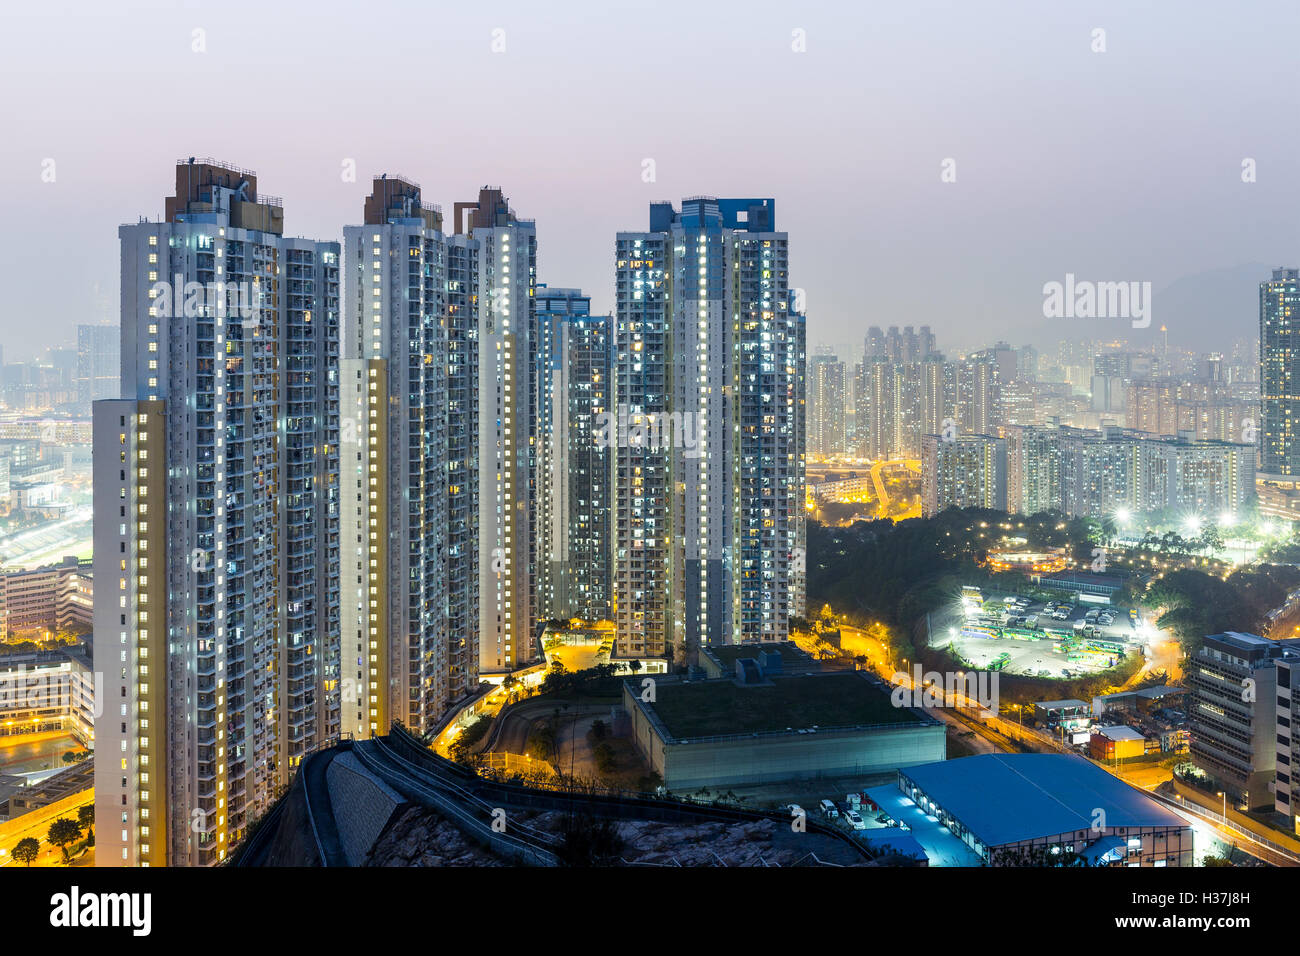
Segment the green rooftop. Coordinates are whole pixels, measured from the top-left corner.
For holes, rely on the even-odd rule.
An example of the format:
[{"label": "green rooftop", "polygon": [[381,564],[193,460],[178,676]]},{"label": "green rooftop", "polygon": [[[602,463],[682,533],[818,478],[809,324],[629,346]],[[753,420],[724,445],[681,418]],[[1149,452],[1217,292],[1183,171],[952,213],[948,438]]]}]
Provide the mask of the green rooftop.
[{"label": "green rooftop", "polygon": [[789,677],[774,676],[771,684],[740,686],[728,679],[686,683],[659,682],[656,703],[643,705],[652,709],[672,736],[679,739],[806,729],[811,728],[827,729],[867,725],[918,723],[919,717],[907,709],[894,706],[887,691],[869,682],[856,672]]}]

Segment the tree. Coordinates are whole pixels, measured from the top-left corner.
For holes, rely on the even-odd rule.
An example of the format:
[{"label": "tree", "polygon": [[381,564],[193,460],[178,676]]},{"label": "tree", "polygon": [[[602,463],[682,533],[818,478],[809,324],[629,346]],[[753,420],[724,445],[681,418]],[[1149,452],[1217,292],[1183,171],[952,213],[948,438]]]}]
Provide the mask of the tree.
[{"label": "tree", "polygon": [[30,836],[19,841],[11,853],[13,859],[30,867],[31,863],[35,861],[39,855],[40,845],[38,841]]},{"label": "tree", "polygon": [[632,660],[628,666],[630,671],[634,674],[638,673],[642,668],[642,663],[638,660]]},{"label": "tree", "polygon": [[51,824],[47,833],[46,841],[52,845],[60,847],[63,856],[64,862],[68,862],[68,846],[80,839],[82,832],[81,824],[77,821],[66,817],[60,817]]},{"label": "tree", "polygon": [[78,821],[83,828],[93,833],[93,828],[95,817],[95,809],[93,804],[87,804],[82,806],[78,810]]}]

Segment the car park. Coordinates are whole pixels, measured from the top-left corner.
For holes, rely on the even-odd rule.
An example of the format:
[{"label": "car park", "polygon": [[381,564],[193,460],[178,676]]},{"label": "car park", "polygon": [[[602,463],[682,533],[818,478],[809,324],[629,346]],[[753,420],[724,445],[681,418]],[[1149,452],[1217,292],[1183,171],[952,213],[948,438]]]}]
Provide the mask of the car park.
[{"label": "car park", "polygon": [[862,829],[866,829],[866,824],[859,813],[855,810],[848,810],[845,816],[846,821],[851,828],[857,830]]}]

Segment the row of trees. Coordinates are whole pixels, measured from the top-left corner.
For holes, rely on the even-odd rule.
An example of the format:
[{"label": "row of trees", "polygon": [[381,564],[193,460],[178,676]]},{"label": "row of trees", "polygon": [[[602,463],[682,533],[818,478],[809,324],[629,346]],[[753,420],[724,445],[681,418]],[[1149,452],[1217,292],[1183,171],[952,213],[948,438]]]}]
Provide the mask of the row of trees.
[{"label": "row of trees", "polygon": [[[60,817],[51,823],[46,836],[46,843],[60,848],[64,864],[70,862],[70,847],[82,839],[83,832],[87,832],[86,846],[94,846],[94,808],[93,803],[79,807],[76,818]],[[11,854],[13,859],[29,867],[38,858],[40,851],[40,842],[31,836],[21,839],[12,849]]]},{"label": "row of trees", "polygon": [[1258,632],[1263,630],[1268,612],[1284,604],[1289,593],[1300,585],[1300,567],[1267,564],[1245,567],[1223,578],[1192,568],[1171,571],[1150,582],[1142,598],[1147,605],[1165,608],[1156,625],[1168,630],[1178,638],[1187,656],[1197,653],[1204,636],[1231,630]]}]

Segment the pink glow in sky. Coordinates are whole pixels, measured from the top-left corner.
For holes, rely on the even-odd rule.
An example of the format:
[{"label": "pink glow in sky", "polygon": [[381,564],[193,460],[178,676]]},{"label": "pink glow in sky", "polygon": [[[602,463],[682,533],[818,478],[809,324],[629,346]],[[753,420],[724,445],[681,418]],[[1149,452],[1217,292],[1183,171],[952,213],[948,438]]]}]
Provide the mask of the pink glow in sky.
[{"label": "pink glow in sky", "polygon": [[[5,135],[0,141],[0,341],[9,362],[70,340],[76,323],[116,318],[118,224],[161,213],[178,157],[212,156],[258,170],[260,190],[285,198],[287,233],[329,239],[358,219],[372,172],[405,172],[447,209],[485,184],[503,185],[518,214],[538,220],[540,281],[588,290],[597,309],[611,307],[614,232],[645,227],[649,201],[698,194],[775,197],[779,228],[791,233],[792,284],[806,289],[812,341],[859,342],[867,325],[931,324],[944,345],[975,345],[1000,337],[1033,342],[1071,332],[1041,315],[1041,285],[1066,274],[1167,284],[1211,270],[1300,263],[1300,126],[1295,119],[1300,87],[1300,4],[1286,3],[892,3],[654,2],[650,3],[234,2],[5,4],[0,40]],[[1248,287],[1240,314],[1219,316],[1216,335],[1249,336],[1258,315]],[[940,182],[941,162],[955,159],[957,182]],[[1242,183],[1243,158],[1257,161],[1257,182]],[[1091,50],[1096,28],[1106,30],[1106,52]],[[656,182],[641,179],[644,159],[655,161]],[[348,159],[356,160],[357,182],[340,177]],[[54,159],[55,181],[41,181],[47,159]]]}]

